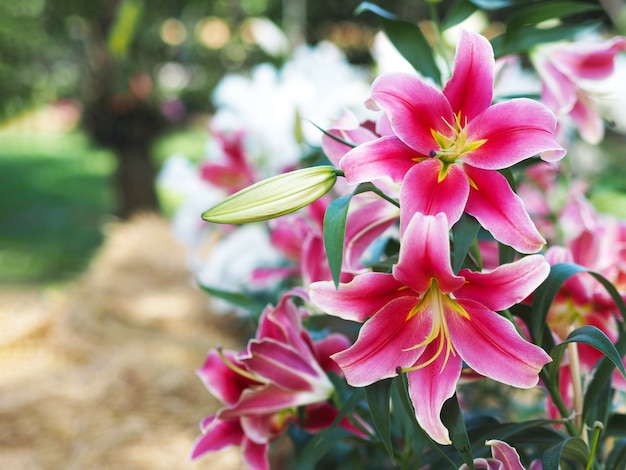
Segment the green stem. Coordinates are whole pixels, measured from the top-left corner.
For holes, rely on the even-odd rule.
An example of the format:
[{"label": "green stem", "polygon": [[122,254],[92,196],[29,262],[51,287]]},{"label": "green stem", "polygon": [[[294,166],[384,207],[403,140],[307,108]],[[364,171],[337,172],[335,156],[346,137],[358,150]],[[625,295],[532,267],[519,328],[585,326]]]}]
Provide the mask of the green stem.
[{"label": "green stem", "polygon": [[551,377],[547,373],[544,368],[539,375],[546,385],[546,387],[554,403],[563,419],[568,432],[572,436],[578,436],[578,431],[575,425],[570,418],[570,412],[562,399],[558,385],[558,383],[554,383]]},{"label": "green stem", "polygon": [[604,427],[602,423],[597,420],[594,424],[594,433],[593,440],[591,446],[590,452],[589,459],[586,466],[586,470],[591,470],[595,456],[600,435]]},{"label": "green stem", "polygon": [[400,203],[396,200],[387,195],[381,190],[371,182],[361,183],[357,188],[354,193],[355,195],[364,192],[372,192],[399,208],[400,208]]}]

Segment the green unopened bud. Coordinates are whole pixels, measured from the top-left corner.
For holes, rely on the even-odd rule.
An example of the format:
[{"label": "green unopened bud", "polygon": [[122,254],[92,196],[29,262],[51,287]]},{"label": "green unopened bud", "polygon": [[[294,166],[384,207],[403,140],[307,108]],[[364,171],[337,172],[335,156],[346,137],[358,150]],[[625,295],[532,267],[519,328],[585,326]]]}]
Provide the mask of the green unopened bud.
[{"label": "green unopened bud", "polygon": [[202,214],[204,221],[225,224],[240,224],[271,219],[293,212],[313,202],[323,196],[334,186],[337,176],[337,171],[332,166],[324,165],[297,170],[272,177],[256,183],[228,197]]}]

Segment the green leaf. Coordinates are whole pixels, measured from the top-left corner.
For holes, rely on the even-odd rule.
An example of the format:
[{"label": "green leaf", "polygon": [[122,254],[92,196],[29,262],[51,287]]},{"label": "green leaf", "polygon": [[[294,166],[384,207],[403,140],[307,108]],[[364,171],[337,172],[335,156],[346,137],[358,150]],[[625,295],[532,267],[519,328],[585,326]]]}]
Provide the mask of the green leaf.
[{"label": "green leaf", "polygon": [[543,470],[559,470],[562,458],[570,461],[578,462],[584,466],[587,462],[589,458],[589,450],[587,444],[581,439],[577,437],[570,437],[549,449],[543,454],[542,459]]},{"label": "green leaf", "polygon": [[[603,388],[598,391],[594,391],[594,399],[586,412],[586,417],[585,422],[588,423],[588,429],[592,429],[595,422],[608,423],[613,410],[613,398],[615,390],[613,389],[611,381],[606,381]],[[583,408],[584,406],[584,400],[583,402]]]},{"label": "green leaf", "polygon": [[473,4],[477,6],[478,8],[486,10],[495,10],[505,8],[514,5],[516,2],[516,0],[468,0]]},{"label": "green leaf", "polygon": [[544,446],[562,441],[563,436],[555,430],[548,426],[559,421],[545,419],[524,421],[517,423],[500,423],[494,420],[485,419],[486,422],[477,426],[471,421],[468,422],[469,434],[476,453],[484,452],[484,442],[490,439],[498,439],[509,443],[516,442],[522,442],[535,444],[539,444]]},{"label": "green leaf", "polygon": [[456,274],[461,268],[472,243],[476,237],[481,227],[476,219],[464,213],[459,221],[453,225],[452,229],[454,245],[453,246],[453,270]]},{"label": "green leaf", "polygon": [[626,414],[617,413],[613,413],[610,418],[604,432],[606,436],[617,436],[622,437],[626,436]]},{"label": "green leaf", "polygon": [[343,404],[331,426],[317,433],[304,447],[301,452],[297,457],[293,467],[302,470],[313,470],[316,463],[342,439],[353,435],[343,428],[336,426],[340,421],[350,414],[354,412],[356,408],[363,400],[363,389],[354,389],[354,392],[347,401]]},{"label": "green leaf", "polygon": [[569,263],[563,263],[551,266],[550,273],[547,278],[536,290],[533,297],[530,330],[535,344],[541,345],[543,341],[543,337],[546,326],[546,319],[551,305],[558,292],[565,281],[574,274],[588,271],[584,267]]},{"label": "green leaf", "polygon": [[443,423],[449,431],[453,446],[455,447],[470,470],[474,470],[474,460],[472,450],[468,436],[462,412],[460,408],[456,394],[444,403],[441,413],[441,418]]},{"label": "green leaf", "polygon": [[503,34],[490,40],[491,41],[496,59],[509,54],[517,54],[527,52],[534,47],[540,44],[554,42],[571,38],[586,31],[594,30],[601,25],[601,21],[591,21],[584,25],[564,25],[548,29],[543,29],[533,26],[524,26],[519,28],[514,35],[507,36]]},{"label": "green leaf", "polygon": [[614,444],[613,448],[607,458],[606,463],[606,469],[615,469],[626,468],[626,439],[622,439]]},{"label": "green leaf", "polygon": [[313,436],[305,446],[301,453],[297,457],[293,467],[302,470],[314,470],[318,461],[334,447],[337,445],[337,442],[351,435],[348,431],[340,427],[327,428]]},{"label": "green leaf", "polygon": [[342,265],[346,227],[348,212],[352,194],[334,200],[330,203],[325,212],[323,224],[323,231],[324,245],[330,270],[336,287],[339,285]]},{"label": "green leaf", "polygon": [[212,296],[226,301],[236,306],[255,312],[261,311],[266,305],[249,297],[245,294],[240,292],[229,291],[205,285],[199,284],[200,288]]},{"label": "green leaf", "polygon": [[[626,318],[626,305],[620,295],[610,281],[609,281],[601,275],[586,268],[572,263],[562,263],[551,266],[550,273],[546,280],[537,288],[533,297],[532,308],[532,313],[529,326],[535,344],[542,344],[543,340],[544,332],[546,328],[546,319],[550,308],[553,301],[561,287],[567,279],[573,275],[583,272],[589,273],[600,282],[611,297],[620,313],[622,318]],[[618,348],[619,353],[623,356],[623,352]]]},{"label": "green leaf", "polygon": [[362,2],[356,9],[357,14],[365,11],[369,11],[375,14],[379,17],[384,30],[391,42],[404,58],[420,73],[426,77],[432,78],[437,84],[441,85],[441,72],[438,67],[433,54],[433,49],[418,26],[414,24],[398,20],[395,15],[369,2]]},{"label": "green leaf", "polygon": [[507,264],[513,262],[515,258],[516,254],[515,249],[510,246],[506,245],[502,243],[498,242],[498,256],[499,264]]},{"label": "green leaf", "polygon": [[[406,374],[401,374],[396,382],[397,384],[397,390],[401,400],[401,402],[406,412],[411,418],[414,424],[414,428],[423,438],[425,440],[430,443],[432,449],[440,456],[442,461],[446,461],[453,469],[457,469],[459,465],[454,462],[444,451],[441,446],[434,441],[430,437],[421,427],[417,421],[415,413],[408,392],[408,387]],[[441,468],[441,466],[431,467],[434,468]]]},{"label": "green leaf", "polygon": [[373,383],[365,388],[365,393],[368,403],[374,426],[392,461],[395,461],[391,439],[390,404],[390,396],[393,379],[389,378]]},{"label": "green leaf", "polygon": [[443,19],[441,29],[445,30],[460,23],[476,12],[478,8],[468,0],[455,0],[451,5],[447,7],[445,15]]},{"label": "green leaf", "polygon": [[556,346],[553,350],[561,349],[564,351],[569,343],[579,342],[587,344],[599,351],[613,363],[620,371],[626,379],[626,372],[620,355],[614,345],[604,332],[603,332],[596,327],[591,325],[587,325],[572,331],[568,336],[566,340]]},{"label": "green leaf", "polygon": [[[596,367],[592,379],[587,387],[583,403],[582,420],[590,426],[596,418],[592,416],[591,423],[588,421],[592,411],[597,408],[597,401],[605,398],[606,394],[602,393],[606,388],[612,379],[613,373],[615,366],[609,358],[605,357],[599,363]],[[615,345],[619,355],[623,357],[626,353],[626,336],[622,330],[620,330],[620,336]]]},{"label": "green leaf", "polygon": [[395,464],[400,468],[408,468],[410,462],[414,468],[424,468],[423,460],[428,441],[422,437],[421,433],[416,431],[418,428],[415,415],[409,404],[409,412],[402,406],[403,400],[399,390],[403,385],[400,376],[396,381],[396,386],[392,388],[391,401],[392,405],[391,410],[392,426],[393,430],[398,429],[402,440],[398,442],[399,451],[398,462]]},{"label": "green leaf", "polygon": [[514,37],[522,27],[530,25],[536,25],[547,20],[556,19],[560,20],[570,15],[593,11],[602,12],[601,6],[592,3],[565,1],[554,1],[548,2],[535,3],[526,8],[515,11],[515,13],[509,17],[506,23],[507,27],[505,41],[510,37]]}]

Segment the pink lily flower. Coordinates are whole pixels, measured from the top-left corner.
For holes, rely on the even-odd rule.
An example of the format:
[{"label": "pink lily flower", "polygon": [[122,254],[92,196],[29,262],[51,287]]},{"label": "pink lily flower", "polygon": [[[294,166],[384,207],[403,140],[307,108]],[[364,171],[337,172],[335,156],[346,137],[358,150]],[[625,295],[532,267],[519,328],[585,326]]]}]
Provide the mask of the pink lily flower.
[{"label": "pink lily flower", "polygon": [[593,42],[583,41],[545,46],[537,49],[531,55],[531,59],[542,82],[541,100],[559,116],[569,115],[584,141],[593,144],[599,143],[604,135],[604,126],[590,83],[608,78],[613,74],[615,57],[621,51],[626,50],[626,38],[618,36],[606,41]]},{"label": "pink lily flower", "polygon": [[[271,239],[274,246],[283,252],[288,260],[294,262],[299,271],[302,285],[307,286],[313,282],[332,279],[325,252],[323,237],[323,222],[325,211],[330,201],[328,198],[322,198],[307,207],[306,212],[289,215],[270,221]],[[362,259],[370,245],[398,220],[400,213],[399,209],[388,202],[372,194],[362,193],[353,197],[346,225],[342,274],[342,281],[348,281],[357,273],[363,271]],[[290,271],[283,270],[284,274],[294,274],[293,269]]]},{"label": "pink lily flower", "polygon": [[[269,469],[268,456],[270,443],[284,432],[290,424],[299,424],[309,432],[315,433],[332,424],[339,412],[328,401],[335,389],[324,371],[341,372],[336,364],[329,359],[330,355],[347,347],[350,342],[341,334],[332,334],[314,342],[302,324],[302,316],[307,314],[290,300],[290,294],[286,294],[276,307],[268,306],[261,316],[256,338],[250,341],[246,351],[239,353],[217,349],[209,352],[206,362],[198,373],[208,390],[225,405],[216,413],[204,419],[201,424],[203,435],[196,440],[191,454],[192,460],[234,444],[241,446],[245,463],[252,469]],[[367,437],[365,432],[344,418],[339,425],[361,437]],[[298,407],[303,407],[302,415],[298,414]]]},{"label": "pink lily flower", "polygon": [[256,182],[258,178],[253,165],[248,162],[245,146],[245,134],[242,130],[229,133],[216,129],[212,129],[211,132],[217,146],[216,150],[212,156],[211,161],[203,162],[200,167],[200,174],[202,179],[212,185],[222,189],[228,194],[234,193]]},{"label": "pink lily flower", "polygon": [[540,103],[527,99],[516,99],[492,105],[494,74],[494,60],[492,46],[485,37],[463,30],[454,62],[454,72],[442,92],[413,75],[397,73],[383,74],[373,82],[370,105],[382,108],[387,114],[393,133],[355,147],[341,159],[340,165],[349,183],[359,183],[386,177],[401,183],[400,201],[402,210],[401,230],[416,212],[434,215],[442,211],[451,225],[457,221],[464,211],[472,215],[498,240],[524,253],[537,252],[545,242],[534,226],[521,201],[512,190],[504,177],[495,170],[503,169],[538,154],[546,161],[556,161],[564,156],[565,151],[555,139],[556,119],[553,113]]},{"label": "pink lily flower", "polygon": [[475,372],[506,384],[528,389],[538,384],[538,372],[551,359],[542,349],[524,340],[511,322],[496,313],[526,298],[548,276],[549,266],[542,255],[533,255],[487,272],[475,272],[465,269],[454,275],[450,264],[448,235],[449,225],[445,214],[427,215],[416,213],[405,229],[402,239],[398,263],[391,274],[376,272],[361,274],[348,283],[340,284],[338,291],[331,282],[315,282],[310,289],[311,300],[323,311],[352,321],[365,322],[355,343],[349,348],[332,356],[342,369],[349,384],[359,388],[406,371],[418,423],[437,443],[450,444],[449,434],[439,417],[444,402],[454,394],[464,361]]},{"label": "pink lily flower", "polygon": [[[474,459],[474,468],[488,470],[527,470],[522,464],[519,455],[515,449],[503,441],[493,439],[485,442],[485,445],[490,446],[492,451],[492,458],[480,458]],[[528,470],[542,470],[542,464],[540,460],[535,460],[529,465]],[[467,464],[463,464],[458,470],[468,470]]]}]

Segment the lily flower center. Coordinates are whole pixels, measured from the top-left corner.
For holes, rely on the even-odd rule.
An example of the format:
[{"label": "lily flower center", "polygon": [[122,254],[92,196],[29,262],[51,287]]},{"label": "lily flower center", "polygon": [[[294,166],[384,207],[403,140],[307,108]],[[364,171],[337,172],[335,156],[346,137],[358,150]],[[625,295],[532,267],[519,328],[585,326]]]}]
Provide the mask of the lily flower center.
[{"label": "lily flower center", "polygon": [[443,116],[442,119],[449,130],[449,132],[442,133],[431,128],[431,134],[438,145],[440,149],[433,149],[429,156],[438,158],[445,163],[444,168],[460,159],[466,154],[475,150],[484,144],[487,140],[485,139],[473,141],[468,141],[467,130],[467,116],[463,121],[461,118],[461,113],[455,115],[455,119],[454,123],[449,123]]},{"label": "lily flower center", "polygon": [[407,368],[402,368],[400,372],[408,372],[418,370],[427,367],[438,359],[442,354],[446,354],[440,372],[444,369],[451,354],[456,354],[450,338],[450,333],[445,314],[446,309],[455,311],[469,320],[467,312],[447,294],[442,293],[437,283],[436,279],[432,279],[430,288],[424,295],[421,300],[409,313],[407,320],[415,315],[422,314],[430,315],[432,319],[431,329],[422,342],[411,347],[404,349],[406,351],[426,347],[431,343],[436,341],[438,343],[435,353],[425,361],[415,366]]}]

